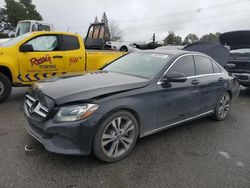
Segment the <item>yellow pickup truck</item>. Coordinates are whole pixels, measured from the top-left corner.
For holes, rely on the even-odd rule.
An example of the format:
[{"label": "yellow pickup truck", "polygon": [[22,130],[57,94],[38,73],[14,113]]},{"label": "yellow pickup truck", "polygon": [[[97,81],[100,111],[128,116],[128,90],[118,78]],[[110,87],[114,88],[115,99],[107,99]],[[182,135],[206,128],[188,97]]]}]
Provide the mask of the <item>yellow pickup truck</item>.
[{"label": "yellow pickup truck", "polygon": [[27,33],[0,44],[0,102],[2,102],[8,98],[11,93],[12,87],[31,85],[31,83],[52,77],[58,76],[69,73],[88,71],[92,70],[96,70],[116,59],[124,55],[126,53],[100,50],[86,50],[82,39],[80,35],[61,32],[35,32],[31,33]]}]

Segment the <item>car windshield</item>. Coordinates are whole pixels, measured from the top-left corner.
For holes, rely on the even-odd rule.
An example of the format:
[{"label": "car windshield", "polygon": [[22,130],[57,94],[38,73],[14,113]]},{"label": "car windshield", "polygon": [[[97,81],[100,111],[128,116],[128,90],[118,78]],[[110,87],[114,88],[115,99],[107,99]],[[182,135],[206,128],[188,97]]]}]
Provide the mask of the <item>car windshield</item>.
[{"label": "car windshield", "polygon": [[1,47],[8,47],[13,46],[27,37],[31,35],[31,33],[27,33],[23,35],[21,35],[19,36],[11,39],[7,41],[0,44]]},{"label": "car windshield", "polygon": [[17,24],[16,35],[16,37],[24,34],[29,32],[30,30],[30,22],[21,22]]},{"label": "car windshield", "polygon": [[132,75],[149,79],[155,77],[162,69],[167,63],[170,59],[170,55],[166,54],[156,53],[150,53],[136,52],[127,55],[117,60],[105,67],[104,67],[103,71],[104,70],[112,72],[115,72]]}]

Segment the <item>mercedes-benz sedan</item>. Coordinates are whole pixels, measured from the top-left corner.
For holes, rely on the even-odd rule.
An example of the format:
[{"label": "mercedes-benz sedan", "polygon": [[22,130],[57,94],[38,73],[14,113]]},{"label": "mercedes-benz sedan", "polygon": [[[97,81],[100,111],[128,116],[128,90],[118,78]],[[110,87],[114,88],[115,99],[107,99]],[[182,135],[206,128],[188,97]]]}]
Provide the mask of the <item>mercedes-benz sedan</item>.
[{"label": "mercedes-benz sedan", "polygon": [[115,61],[98,71],[72,76],[67,76],[34,84],[27,92],[24,106],[26,118],[29,122],[26,127],[28,132],[36,139],[45,146],[46,150],[56,153],[78,155],[87,155],[92,152],[100,159],[109,162],[117,161],[125,157],[132,151],[137,139],[192,120],[206,116],[211,116],[217,120],[224,120],[228,115],[231,105],[231,101],[239,95],[239,85],[236,79],[228,74],[221,66],[207,55],[200,53],[180,51],[161,51],[157,50],[131,53]]}]

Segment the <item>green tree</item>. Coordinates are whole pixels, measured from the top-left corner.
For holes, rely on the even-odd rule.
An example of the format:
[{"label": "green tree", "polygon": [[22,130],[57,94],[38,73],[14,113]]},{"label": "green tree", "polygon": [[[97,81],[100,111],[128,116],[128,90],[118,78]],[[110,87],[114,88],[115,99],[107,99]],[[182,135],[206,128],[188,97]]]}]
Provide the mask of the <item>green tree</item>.
[{"label": "green tree", "polygon": [[31,20],[42,20],[42,16],[40,15],[36,9],[35,5],[34,4],[33,5],[31,0],[22,0],[18,1],[12,0],[5,0],[5,5],[4,7],[0,9],[0,22],[1,20],[0,27],[0,32],[6,32],[15,31],[16,26],[19,21],[24,20],[30,19]]},{"label": "green tree", "polygon": [[105,11],[102,16],[101,22],[106,24],[108,27],[109,23],[108,25],[108,19]]},{"label": "green tree", "polygon": [[216,32],[218,33],[213,34],[215,33],[210,33],[205,35],[201,37],[200,41],[215,42],[215,43],[219,42],[219,37],[221,33]]},{"label": "green tree", "polygon": [[185,38],[183,42],[183,44],[188,45],[186,44],[191,44],[191,43],[199,41],[199,39],[196,34],[188,34]]},{"label": "green tree", "polygon": [[26,15],[25,13],[26,19],[33,20],[42,20],[42,16],[40,14],[36,9],[36,7],[33,3],[32,5],[32,0],[20,0],[19,3],[23,6],[23,10],[24,8]]},{"label": "green tree", "polygon": [[110,31],[108,19],[105,11],[102,16],[101,22],[104,23],[105,23],[104,31],[105,29],[104,33],[105,31],[105,36],[106,40],[110,40],[111,36]]},{"label": "green tree", "polygon": [[182,38],[180,36],[176,36],[174,32],[175,31],[170,31],[169,30],[168,35],[163,41],[164,41],[164,45],[178,45],[182,44]]},{"label": "green tree", "polygon": [[95,23],[99,23],[98,18],[96,15],[94,22]]}]

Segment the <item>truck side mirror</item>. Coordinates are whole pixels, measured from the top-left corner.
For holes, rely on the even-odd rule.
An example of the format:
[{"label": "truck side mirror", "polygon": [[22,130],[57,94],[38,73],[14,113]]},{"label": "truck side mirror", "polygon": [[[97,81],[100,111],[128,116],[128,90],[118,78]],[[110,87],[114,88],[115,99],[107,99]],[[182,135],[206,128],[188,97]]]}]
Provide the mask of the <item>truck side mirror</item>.
[{"label": "truck side mirror", "polygon": [[32,44],[24,44],[20,46],[19,51],[22,52],[30,52],[34,51]]}]

